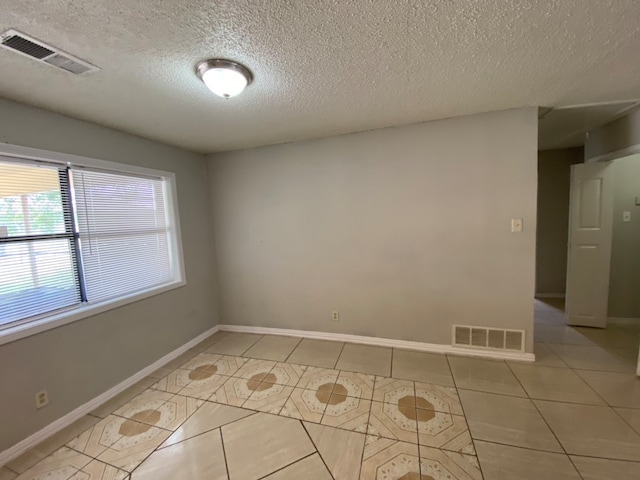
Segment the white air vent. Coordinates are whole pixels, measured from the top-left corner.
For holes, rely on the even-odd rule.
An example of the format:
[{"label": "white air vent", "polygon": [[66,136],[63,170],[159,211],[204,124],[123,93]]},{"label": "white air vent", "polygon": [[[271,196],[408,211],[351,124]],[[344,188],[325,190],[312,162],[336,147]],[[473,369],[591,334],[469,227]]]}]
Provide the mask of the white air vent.
[{"label": "white air vent", "polygon": [[100,70],[99,68],[87,62],[62,51],[54,47],[15,30],[9,30],[0,35],[0,46],[5,49],[32,59],[41,63],[56,67],[70,73],[78,75],[90,73]]},{"label": "white air vent", "polygon": [[454,325],[453,330],[453,345],[463,347],[524,352],[524,346],[525,334],[524,330],[510,330],[485,327]]}]

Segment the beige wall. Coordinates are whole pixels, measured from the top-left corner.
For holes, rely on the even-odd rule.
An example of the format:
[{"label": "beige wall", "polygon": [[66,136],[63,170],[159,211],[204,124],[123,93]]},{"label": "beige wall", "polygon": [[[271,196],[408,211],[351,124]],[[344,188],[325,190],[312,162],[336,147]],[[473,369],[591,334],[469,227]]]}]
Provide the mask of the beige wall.
[{"label": "beige wall", "polygon": [[583,148],[572,148],[568,149],[538,151],[538,183],[537,216],[536,267],[536,294],[564,294],[566,289],[566,279],[569,203],[571,165],[584,162],[584,153]]},{"label": "beige wall", "polygon": [[[609,292],[609,304],[608,311],[610,317],[621,317],[640,318],[640,206],[635,205],[635,199],[640,196],[640,155],[635,155],[631,157],[615,160],[613,163],[615,188],[614,205],[612,247]],[[631,211],[631,222],[626,223],[622,221],[624,211]]]},{"label": "beige wall", "polygon": [[[637,292],[640,279],[640,255],[638,255],[638,246],[640,242],[640,207],[635,206],[635,197],[640,195],[640,155],[614,160],[615,195],[609,297],[609,317],[640,317],[640,297]],[[608,159],[640,152],[640,107],[634,111],[589,133],[585,145],[585,161],[597,161],[600,156],[610,154]],[[632,216],[630,223],[622,223],[622,211],[630,211]]]},{"label": "beige wall", "polygon": [[633,112],[589,133],[585,143],[585,157],[587,161],[603,155],[632,147],[639,147],[636,151],[640,150],[640,109],[637,109]]},{"label": "beige wall", "polygon": [[[0,99],[0,142],[86,156],[175,172],[177,184],[187,283],[184,287],[30,337],[0,346],[0,451],[9,447],[140,370],[213,326],[217,323],[216,283],[214,278],[209,199],[204,157],[77,120]],[[37,412],[34,407],[34,393],[45,386],[49,392],[51,404]]]},{"label": "beige wall", "polygon": [[[209,159],[214,225],[220,283],[221,323],[357,334],[450,345],[452,323],[527,329],[528,351],[532,350],[533,305],[535,259],[537,110],[531,108],[485,114],[309,141],[213,155]],[[510,218],[524,218],[524,233],[510,234]],[[331,321],[331,310],[340,311],[340,322]]]}]

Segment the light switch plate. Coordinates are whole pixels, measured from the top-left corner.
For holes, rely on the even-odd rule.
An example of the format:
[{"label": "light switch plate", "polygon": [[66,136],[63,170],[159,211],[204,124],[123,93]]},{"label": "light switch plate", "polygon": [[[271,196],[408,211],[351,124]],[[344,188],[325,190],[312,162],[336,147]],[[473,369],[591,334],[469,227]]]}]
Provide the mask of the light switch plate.
[{"label": "light switch plate", "polygon": [[523,222],[522,218],[515,218],[511,219],[511,232],[514,233],[518,233],[523,231]]},{"label": "light switch plate", "polygon": [[631,212],[629,211],[624,211],[623,214],[623,222],[631,222]]}]

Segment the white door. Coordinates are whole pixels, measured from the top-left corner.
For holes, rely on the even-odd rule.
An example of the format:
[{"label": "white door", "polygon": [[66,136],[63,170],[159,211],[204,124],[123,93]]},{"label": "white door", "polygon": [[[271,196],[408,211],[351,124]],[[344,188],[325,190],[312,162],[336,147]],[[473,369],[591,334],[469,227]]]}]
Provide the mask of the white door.
[{"label": "white door", "polygon": [[568,324],[576,326],[606,327],[607,316],[612,232],[613,200],[613,177],[611,169],[611,162],[597,162],[599,163],[573,165],[571,172],[571,185],[566,303],[566,312]]}]

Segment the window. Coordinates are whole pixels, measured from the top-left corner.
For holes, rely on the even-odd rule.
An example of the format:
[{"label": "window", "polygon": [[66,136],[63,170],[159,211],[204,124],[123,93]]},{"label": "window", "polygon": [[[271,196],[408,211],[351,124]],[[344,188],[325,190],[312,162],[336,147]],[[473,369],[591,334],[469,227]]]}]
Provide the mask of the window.
[{"label": "window", "polygon": [[59,164],[48,161],[32,160],[0,156],[0,330],[46,318],[64,312],[69,312],[120,299],[182,281],[177,223],[173,218],[173,175],[148,175],[139,168],[134,172],[116,171],[67,162]]},{"label": "window", "polygon": [[32,166],[0,160],[0,324],[7,324],[79,303],[81,299],[78,287],[76,244],[73,228],[68,191],[68,170],[47,166]]}]

